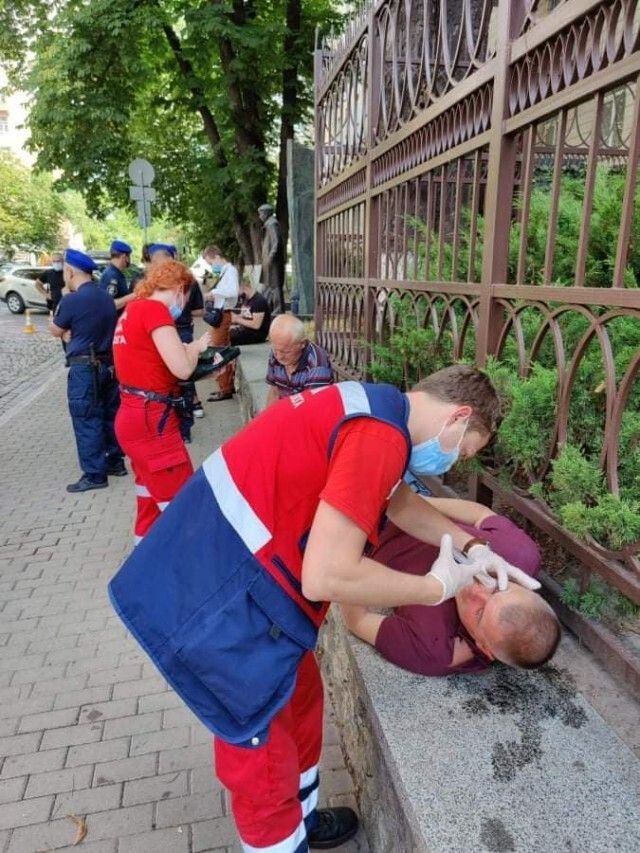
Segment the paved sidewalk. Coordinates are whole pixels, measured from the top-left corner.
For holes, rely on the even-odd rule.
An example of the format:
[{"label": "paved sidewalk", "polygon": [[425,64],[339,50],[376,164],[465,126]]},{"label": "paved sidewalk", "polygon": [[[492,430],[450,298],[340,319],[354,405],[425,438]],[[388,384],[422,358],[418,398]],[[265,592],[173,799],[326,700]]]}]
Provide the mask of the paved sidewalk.
[{"label": "paved sidewalk", "polygon": [[60,341],[55,339],[50,335],[48,327],[48,314],[33,312],[31,318],[37,330],[34,334],[24,334],[25,319],[23,315],[11,315],[4,304],[0,302],[0,416],[15,406],[22,397],[34,387],[39,387],[51,372],[65,363]]},{"label": "paved sidewalk", "polygon": [[[212,775],[210,737],[169,688],[126,633],[108,603],[106,584],[130,549],[134,502],[132,477],[111,480],[109,489],[76,496],[67,494],[64,487],[79,476],[62,375],[39,396],[4,422],[0,462],[0,751],[0,851],[14,853],[71,849],[78,827],[70,817],[86,819],[86,837],[74,850],[90,853],[128,853],[238,850],[225,796]],[[207,417],[195,424],[192,456],[197,463],[241,425],[236,401],[206,405]],[[352,783],[342,757],[335,725],[327,720],[321,793],[325,803],[353,803]],[[368,849],[363,838],[341,848],[344,852]]]}]

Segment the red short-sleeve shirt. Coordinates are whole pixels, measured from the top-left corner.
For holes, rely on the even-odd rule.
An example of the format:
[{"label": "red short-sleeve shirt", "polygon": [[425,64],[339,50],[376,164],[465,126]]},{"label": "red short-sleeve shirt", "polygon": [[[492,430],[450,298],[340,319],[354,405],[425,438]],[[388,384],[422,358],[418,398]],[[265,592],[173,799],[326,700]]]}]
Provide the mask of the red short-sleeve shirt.
[{"label": "red short-sleeve shirt", "polygon": [[156,329],[165,326],[176,326],[167,307],[161,302],[145,298],[139,298],[128,303],[116,326],[113,343],[113,351],[116,374],[120,383],[163,394],[169,394],[175,389],[176,379],[164,362],[150,334]]},{"label": "red short-sleeve shirt", "polygon": [[344,424],[340,429],[333,448],[326,483],[319,497],[349,518],[365,532],[369,541],[376,545],[380,521],[392,492],[404,473],[407,451],[406,441],[398,429],[387,424],[367,418],[357,418]]}]

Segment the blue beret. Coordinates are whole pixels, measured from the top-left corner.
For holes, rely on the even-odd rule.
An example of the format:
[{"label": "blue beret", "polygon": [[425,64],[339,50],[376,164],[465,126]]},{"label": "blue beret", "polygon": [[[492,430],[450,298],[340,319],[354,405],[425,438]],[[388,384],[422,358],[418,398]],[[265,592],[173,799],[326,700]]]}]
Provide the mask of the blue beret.
[{"label": "blue beret", "polygon": [[91,272],[97,268],[97,265],[91,257],[83,252],[72,249],[67,249],[64,254],[64,261],[71,266],[85,272]]},{"label": "blue beret", "polygon": [[111,253],[120,253],[131,254],[133,250],[131,246],[124,242],[119,240],[115,240],[111,243],[110,250]]},{"label": "blue beret", "polygon": [[169,244],[159,243],[155,243],[150,245],[148,249],[149,256],[152,256],[155,252],[160,251],[164,251],[170,254],[174,259],[177,254],[177,250],[175,245]]}]

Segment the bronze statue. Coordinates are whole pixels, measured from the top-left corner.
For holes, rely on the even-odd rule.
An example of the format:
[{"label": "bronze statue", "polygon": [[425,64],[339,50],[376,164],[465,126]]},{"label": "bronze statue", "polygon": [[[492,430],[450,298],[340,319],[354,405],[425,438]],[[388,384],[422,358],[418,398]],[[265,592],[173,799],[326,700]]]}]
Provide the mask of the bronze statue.
[{"label": "bronze statue", "polygon": [[284,291],[286,252],[279,223],[275,216],[273,207],[269,204],[263,204],[258,209],[259,218],[263,224],[262,261],[261,281],[265,284],[263,294],[270,306],[273,314],[284,313],[285,308]]}]

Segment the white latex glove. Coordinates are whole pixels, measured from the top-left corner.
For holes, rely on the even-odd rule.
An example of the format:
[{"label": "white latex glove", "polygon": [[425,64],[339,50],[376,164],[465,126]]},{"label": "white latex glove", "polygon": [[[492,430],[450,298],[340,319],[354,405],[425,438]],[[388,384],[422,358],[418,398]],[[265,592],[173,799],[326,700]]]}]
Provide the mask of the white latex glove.
[{"label": "white latex glove", "polygon": [[477,544],[469,549],[468,556],[475,571],[476,579],[488,587],[502,591],[507,589],[509,580],[527,589],[536,590],[542,586],[539,582],[505,560],[485,545]]},{"label": "white latex glove", "polygon": [[453,597],[459,589],[472,583],[477,572],[477,568],[473,562],[461,563],[454,560],[452,538],[448,533],[442,537],[439,555],[433,564],[428,576],[434,576],[443,585],[443,595],[437,604]]}]

